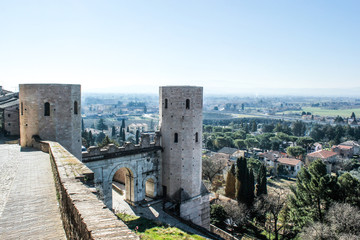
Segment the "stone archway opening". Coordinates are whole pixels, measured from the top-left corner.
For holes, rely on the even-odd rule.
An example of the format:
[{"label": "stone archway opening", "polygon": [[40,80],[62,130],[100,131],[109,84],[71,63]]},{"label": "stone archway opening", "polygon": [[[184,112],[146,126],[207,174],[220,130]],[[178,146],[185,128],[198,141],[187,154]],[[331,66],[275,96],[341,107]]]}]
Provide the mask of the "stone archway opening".
[{"label": "stone archway opening", "polygon": [[133,203],[135,198],[134,187],[134,176],[131,170],[127,168],[123,167],[116,171],[113,177],[112,182],[112,207],[115,211],[117,210],[121,210],[124,205],[125,207],[126,203],[125,202],[129,203]]},{"label": "stone archway opening", "polygon": [[149,201],[153,200],[156,196],[155,186],[155,182],[153,178],[149,178],[145,183],[145,200]]}]

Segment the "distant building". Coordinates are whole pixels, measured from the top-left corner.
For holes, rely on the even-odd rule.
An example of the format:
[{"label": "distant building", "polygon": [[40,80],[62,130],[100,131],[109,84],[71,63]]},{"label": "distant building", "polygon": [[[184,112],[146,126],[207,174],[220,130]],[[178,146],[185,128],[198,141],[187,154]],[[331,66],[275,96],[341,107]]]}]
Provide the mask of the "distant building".
[{"label": "distant building", "polygon": [[241,157],[245,157],[245,151],[234,148],[226,147],[224,147],[218,151],[218,153],[225,154],[228,156],[229,160],[235,161],[239,158]]},{"label": "distant building", "polygon": [[284,166],[285,168],[288,172],[289,173],[288,176],[292,177],[296,177],[298,173],[301,169],[303,166],[303,162],[300,160],[293,158],[278,158],[276,162],[275,161],[276,167],[277,170],[279,166]]},{"label": "distant building", "polygon": [[129,133],[130,132],[135,134],[138,129],[141,132],[139,133],[146,132],[148,131],[148,125],[145,123],[139,123],[137,124],[133,123],[129,125],[128,124],[129,129]]},{"label": "distant building", "polygon": [[336,153],[340,156],[344,158],[352,158],[354,154],[354,146],[341,145],[337,145],[332,147],[332,151]]},{"label": "distant building", "polygon": [[3,90],[1,86],[0,87],[0,130],[6,135],[15,136],[20,135],[19,120],[19,104],[18,93],[8,92],[10,91]]},{"label": "distant building", "polygon": [[360,144],[358,142],[354,141],[348,141],[344,142],[338,145],[347,146],[351,146],[353,147],[353,151],[355,151],[352,153],[356,155],[359,154],[360,150]]},{"label": "distant building", "polygon": [[287,157],[287,155],[288,154],[277,151],[267,151],[269,152],[260,153],[259,156],[259,160],[263,161],[266,165],[272,167],[276,167],[276,163],[277,159]]},{"label": "distant building", "polygon": [[319,151],[318,151],[308,154],[306,158],[306,163],[307,165],[314,161],[318,159],[322,160],[327,166],[327,172],[330,173],[331,173],[331,169],[332,163],[333,163],[337,160],[338,156],[339,155],[335,152],[326,150],[321,150]]}]

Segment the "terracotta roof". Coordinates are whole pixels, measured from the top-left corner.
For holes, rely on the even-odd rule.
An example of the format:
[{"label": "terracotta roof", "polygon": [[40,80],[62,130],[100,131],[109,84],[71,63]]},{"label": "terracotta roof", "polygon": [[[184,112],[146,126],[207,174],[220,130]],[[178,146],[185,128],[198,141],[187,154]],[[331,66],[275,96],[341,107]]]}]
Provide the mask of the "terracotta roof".
[{"label": "terracotta roof", "polygon": [[339,145],[335,146],[342,149],[352,149],[353,147],[353,146]]},{"label": "terracotta roof", "polygon": [[336,153],[331,151],[325,150],[322,150],[318,151],[311,153],[306,156],[309,156],[315,158],[319,158],[324,159],[335,156],[336,155],[338,154]]},{"label": "terracotta roof", "polygon": [[291,158],[280,158],[276,160],[278,161],[276,162],[280,162],[279,163],[288,165],[295,166],[301,162],[302,161],[297,159]]},{"label": "terracotta roof", "polygon": [[342,143],[339,145],[353,146],[360,146],[358,142],[354,141],[347,141]]}]

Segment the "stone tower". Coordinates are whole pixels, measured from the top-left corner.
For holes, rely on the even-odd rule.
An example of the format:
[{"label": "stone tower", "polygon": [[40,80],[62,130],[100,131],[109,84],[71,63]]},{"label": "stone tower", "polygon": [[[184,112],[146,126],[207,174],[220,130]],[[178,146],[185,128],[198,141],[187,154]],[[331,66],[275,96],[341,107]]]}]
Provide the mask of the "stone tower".
[{"label": "stone tower", "polygon": [[77,158],[81,160],[81,109],[81,86],[70,84],[19,84],[20,132],[20,143],[22,147],[28,146],[32,146],[32,136],[37,135],[43,140],[49,140],[58,142]]},{"label": "stone tower", "polygon": [[166,86],[160,88],[159,98],[160,98],[159,112],[160,118],[160,127],[163,151],[162,160],[162,173],[163,195],[169,200],[179,204],[181,217],[203,227],[209,228],[209,203],[207,191],[203,185],[201,180],[202,172],[202,121],[203,91],[203,87],[181,86]]}]

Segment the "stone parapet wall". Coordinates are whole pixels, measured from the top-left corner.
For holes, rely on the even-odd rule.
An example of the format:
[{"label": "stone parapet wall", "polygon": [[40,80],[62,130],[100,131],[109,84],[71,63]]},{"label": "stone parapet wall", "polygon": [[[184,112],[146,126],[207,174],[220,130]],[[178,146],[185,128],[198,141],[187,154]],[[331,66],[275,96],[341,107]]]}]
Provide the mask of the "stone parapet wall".
[{"label": "stone parapet wall", "polygon": [[235,237],[221,229],[211,224],[210,225],[210,231],[215,234],[216,234],[222,238],[226,240],[239,240],[239,239]]},{"label": "stone parapet wall", "polygon": [[49,152],[53,169],[55,183],[58,196],[60,210],[65,231],[68,239],[140,239],[131,230],[108,209],[104,205],[83,183],[93,179],[94,175],[92,171],[64,148],[57,142],[46,141],[38,142],[34,141],[34,146],[43,151]]},{"label": "stone parapet wall", "polygon": [[140,143],[136,145],[128,141],[123,147],[118,147],[114,144],[110,144],[105,147],[97,147],[93,146],[88,148],[87,151],[82,153],[82,162],[96,161],[102,159],[114,158],[128,155],[132,155],[144,152],[152,151],[161,149],[160,142],[160,133],[156,131],[154,142],[150,142],[150,134],[142,134]]}]

